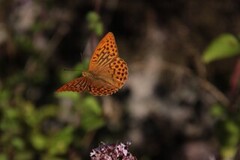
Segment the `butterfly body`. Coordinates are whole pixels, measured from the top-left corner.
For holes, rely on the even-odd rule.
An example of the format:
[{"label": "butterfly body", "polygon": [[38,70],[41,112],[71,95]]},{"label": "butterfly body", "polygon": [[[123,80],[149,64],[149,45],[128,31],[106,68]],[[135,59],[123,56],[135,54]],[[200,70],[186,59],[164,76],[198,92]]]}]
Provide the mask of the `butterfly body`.
[{"label": "butterfly body", "polygon": [[69,82],[58,89],[57,92],[67,91],[80,92],[87,91],[93,95],[97,96],[110,95],[114,93],[120,89],[124,84],[128,78],[128,70],[127,63],[122,59],[118,56],[118,52],[116,43],[113,35],[110,31],[99,43],[94,52],[90,61],[88,71],[82,72],[82,77],[77,78]]},{"label": "butterfly body", "polygon": [[100,76],[96,74],[86,71],[84,71],[83,73],[82,71],[82,76],[87,78],[88,79],[90,80],[88,81],[101,81],[105,83],[108,83],[113,84],[109,81],[107,81],[107,78],[103,76]]}]

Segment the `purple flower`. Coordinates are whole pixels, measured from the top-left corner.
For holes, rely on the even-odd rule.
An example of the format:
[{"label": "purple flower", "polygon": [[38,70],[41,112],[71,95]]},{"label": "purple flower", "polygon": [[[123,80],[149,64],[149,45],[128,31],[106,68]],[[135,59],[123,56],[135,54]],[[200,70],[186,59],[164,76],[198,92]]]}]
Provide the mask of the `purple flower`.
[{"label": "purple flower", "polygon": [[91,160],[138,160],[128,151],[128,147],[132,144],[129,142],[125,143],[115,144],[107,144],[103,143],[98,147],[92,150],[92,152],[90,154]]}]

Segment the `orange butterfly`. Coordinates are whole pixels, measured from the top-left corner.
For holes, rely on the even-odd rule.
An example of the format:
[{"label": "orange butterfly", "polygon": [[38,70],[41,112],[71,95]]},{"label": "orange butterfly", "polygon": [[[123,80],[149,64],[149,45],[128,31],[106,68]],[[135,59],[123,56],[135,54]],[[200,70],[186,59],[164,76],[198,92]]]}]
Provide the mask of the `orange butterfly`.
[{"label": "orange butterfly", "polygon": [[56,91],[58,92],[67,91],[80,92],[87,91],[93,95],[98,96],[110,95],[118,91],[124,84],[128,78],[128,69],[127,64],[124,60],[119,57],[117,47],[113,33],[109,32],[105,36],[99,43],[96,48],[92,56],[89,64],[88,71],[82,72],[82,76],[71,81],[65,84]]}]

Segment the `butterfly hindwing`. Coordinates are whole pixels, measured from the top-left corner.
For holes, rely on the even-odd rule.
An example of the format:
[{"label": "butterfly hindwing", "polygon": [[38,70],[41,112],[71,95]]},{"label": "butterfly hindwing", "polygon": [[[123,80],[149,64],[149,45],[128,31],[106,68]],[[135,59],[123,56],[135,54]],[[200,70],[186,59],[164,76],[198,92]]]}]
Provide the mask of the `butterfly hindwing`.
[{"label": "butterfly hindwing", "polygon": [[124,84],[128,78],[128,70],[127,63],[122,59],[118,57],[117,57],[110,65],[111,70],[113,71],[112,78],[115,83],[117,87],[121,88]]},{"label": "butterfly hindwing", "polygon": [[73,80],[65,84],[57,90],[57,92],[68,91],[78,92],[82,92],[86,90],[87,86],[89,85],[89,81],[87,77],[82,77],[74,79]]},{"label": "butterfly hindwing", "polygon": [[103,96],[110,95],[118,91],[119,89],[120,88],[116,87],[109,83],[107,83],[101,80],[94,80],[93,82],[92,80],[91,86],[90,84],[87,88],[88,92],[95,96]]}]

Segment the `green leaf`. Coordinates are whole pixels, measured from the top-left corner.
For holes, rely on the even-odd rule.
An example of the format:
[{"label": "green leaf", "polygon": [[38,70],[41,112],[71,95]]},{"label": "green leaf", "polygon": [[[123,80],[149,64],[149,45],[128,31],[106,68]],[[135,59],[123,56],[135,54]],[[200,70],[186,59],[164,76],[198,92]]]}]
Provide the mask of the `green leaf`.
[{"label": "green leaf", "polygon": [[231,34],[227,34],[227,33],[221,35],[214,40],[213,41],[207,48],[204,52],[202,58],[205,63],[210,63],[210,62],[218,60],[235,56],[240,54],[240,44],[238,38]]},{"label": "green leaf", "polygon": [[79,100],[81,95],[77,92],[59,92],[55,93],[56,97],[62,99],[66,99],[67,100],[68,99],[70,101],[75,101]]},{"label": "green leaf", "polygon": [[92,11],[90,12],[86,15],[87,22],[88,21],[90,23],[95,23],[99,21],[100,19],[100,17],[97,12]]},{"label": "green leaf", "polygon": [[99,22],[97,23],[96,23],[95,27],[95,31],[98,36],[102,35],[103,33],[103,23]]},{"label": "green leaf", "polygon": [[22,102],[21,107],[22,110],[21,110],[23,118],[26,124],[28,124],[30,126],[36,126],[39,122],[39,120],[38,116],[35,115],[39,115],[38,114],[35,109],[32,103],[28,102]]},{"label": "green leaf", "polygon": [[12,145],[16,148],[20,150],[23,150],[25,146],[24,141],[24,140],[18,137],[15,137],[12,141]]},{"label": "green leaf", "polygon": [[226,121],[225,127],[229,134],[230,135],[227,140],[227,144],[225,145],[230,146],[234,146],[234,148],[237,144],[239,140],[240,131],[238,125],[233,121],[230,120]]},{"label": "green leaf", "polygon": [[88,132],[94,130],[95,130],[101,127],[105,124],[105,122],[102,116],[102,110],[98,102],[95,97],[89,96],[84,99],[82,104],[79,109],[79,110],[81,113],[81,126],[84,130]]},{"label": "green leaf", "polygon": [[104,127],[105,122],[102,118],[98,117],[90,116],[88,117],[86,117],[82,118],[81,125],[82,123],[81,127],[86,131],[89,132],[97,129],[102,127],[103,125]]},{"label": "green leaf", "polygon": [[46,144],[47,144],[46,138],[42,135],[41,135],[38,133],[33,133],[31,137],[31,142],[35,149],[40,150],[42,150],[46,148]]},{"label": "green leaf", "polygon": [[0,155],[0,160],[7,160],[8,158],[6,157],[8,156],[2,153]]},{"label": "green leaf", "polygon": [[33,159],[33,157],[31,156],[33,156],[31,152],[29,151],[23,150],[25,151],[22,151],[14,153],[15,154],[15,158],[13,159],[18,160],[24,160]]},{"label": "green leaf", "polygon": [[0,109],[8,106],[8,101],[10,97],[10,91],[6,90],[4,90],[1,88],[0,87],[1,92],[0,93]]},{"label": "green leaf", "polygon": [[223,159],[235,159],[233,158],[236,153],[237,149],[237,148],[235,145],[234,147],[232,146],[230,147],[225,147],[221,148],[221,154],[223,157]]},{"label": "green leaf", "polygon": [[70,126],[69,126],[59,131],[51,138],[50,139],[48,142],[48,147],[49,147],[48,151],[50,155],[62,154],[67,152],[68,147],[72,141],[73,139],[73,134],[74,128]]},{"label": "green leaf", "polygon": [[9,119],[13,119],[17,118],[19,114],[17,110],[14,108],[10,108],[6,110],[5,111],[5,116]]},{"label": "green leaf", "polygon": [[82,111],[89,112],[92,114],[100,115],[102,114],[102,110],[101,107],[95,97],[89,96],[87,97],[83,100],[83,102]]},{"label": "green leaf", "polygon": [[39,121],[43,121],[50,117],[52,117],[56,116],[56,115],[58,111],[58,108],[57,110],[56,106],[49,104],[45,106],[44,106],[38,110],[38,113]]},{"label": "green leaf", "polygon": [[213,104],[215,105],[211,106],[210,111],[211,115],[216,118],[225,116],[226,111],[224,107],[219,104]]},{"label": "green leaf", "polygon": [[93,31],[99,36],[103,34],[103,22],[102,24],[101,19],[97,12],[89,12],[86,16],[87,21],[88,25],[88,28]]}]

